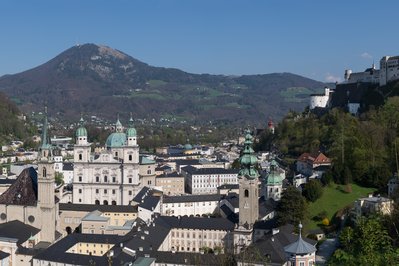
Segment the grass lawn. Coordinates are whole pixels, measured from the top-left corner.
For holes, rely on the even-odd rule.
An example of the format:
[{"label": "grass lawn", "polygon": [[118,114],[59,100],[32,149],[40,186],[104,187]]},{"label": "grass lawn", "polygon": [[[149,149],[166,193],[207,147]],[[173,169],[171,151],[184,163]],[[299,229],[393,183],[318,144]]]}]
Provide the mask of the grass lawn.
[{"label": "grass lawn", "polygon": [[[352,203],[360,197],[366,196],[369,193],[371,193],[376,189],[370,188],[361,187],[355,184],[352,184],[352,192],[348,193],[344,192],[345,186],[341,185],[332,184],[332,185],[325,187],[322,197],[315,202],[309,204],[309,222],[308,227],[310,230],[319,227],[316,225],[322,222],[315,222],[312,218],[321,212],[326,211],[330,220],[330,222],[335,213],[339,210]],[[340,185],[341,189],[338,188]]]}]

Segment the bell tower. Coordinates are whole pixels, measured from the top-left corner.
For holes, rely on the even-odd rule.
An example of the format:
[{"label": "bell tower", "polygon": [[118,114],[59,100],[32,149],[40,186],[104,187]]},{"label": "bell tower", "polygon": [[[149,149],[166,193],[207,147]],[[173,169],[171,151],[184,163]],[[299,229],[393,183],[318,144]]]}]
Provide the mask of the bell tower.
[{"label": "bell tower", "polygon": [[41,144],[39,149],[38,166],[38,201],[37,206],[39,209],[40,219],[42,220],[41,227],[41,241],[44,241],[52,243],[55,241],[55,237],[56,225],[55,227],[56,220],[55,191],[55,177],[54,164],[51,145],[49,140],[48,131],[48,126],[47,107],[45,107],[45,116],[42,129]]},{"label": "bell tower", "polygon": [[252,148],[253,138],[248,129],[246,133],[243,152],[239,160],[240,164],[240,170],[238,175],[239,183],[239,222],[235,232],[235,244],[238,253],[246,246],[249,246],[252,242],[253,227],[259,216],[259,211],[258,180],[259,174],[257,168],[256,170],[257,159]]}]

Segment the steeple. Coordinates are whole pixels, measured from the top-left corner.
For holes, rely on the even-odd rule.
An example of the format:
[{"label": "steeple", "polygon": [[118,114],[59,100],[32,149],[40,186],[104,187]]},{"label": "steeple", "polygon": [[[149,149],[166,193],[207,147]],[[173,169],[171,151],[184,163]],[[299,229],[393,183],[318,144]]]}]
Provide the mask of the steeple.
[{"label": "steeple", "polygon": [[252,135],[251,135],[249,130],[246,130],[246,134],[245,138],[243,154],[240,158],[239,160],[240,164],[240,170],[238,175],[242,177],[244,177],[244,176],[248,179],[255,179],[259,177],[259,174],[255,167],[257,163],[257,159],[255,155],[254,154],[254,150],[252,149],[253,139]]},{"label": "steeple", "polygon": [[50,140],[48,134],[48,119],[47,106],[45,106],[44,115],[44,119],[42,128],[41,143],[40,147],[39,148],[39,159],[41,160],[46,159],[46,160],[50,159],[52,146],[51,148]]},{"label": "steeple", "polygon": [[79,122],[79,126],[77,130],[76,131],[76,135],[75,133],[76,139],[76,144],[79,145],[86,145],[87,143],[87,131],[85,127],[84,126],[84,120],[82,114]]},{"label": "steeple", "polygon": [[119,112],[117,115],[117,121],[115,125],[115,128],[116,132],[120,132],[119,133],[123,131],[123,127],[119,119]]},{"label": "steeple", "polygon": [[127,142],[128,146],[132,146],[137,144],[136,137],[137,137],[137,133],[135,127],[134,129],[132,114],[130,114],[129,125],[129,127],[126,133],[127,137]]},{"label": "steeple", "polygon": [[258,185],[258,181],[259,173],[255,167],[257,163],[257,159],[252,148],[252,136],[247,129],[245,139],[243,153],[239,160],[240,164],[240,170],[238,174],[239,184],[239,226],[248,230],[252,230],[254,224],[259,217],[259,206]]}]

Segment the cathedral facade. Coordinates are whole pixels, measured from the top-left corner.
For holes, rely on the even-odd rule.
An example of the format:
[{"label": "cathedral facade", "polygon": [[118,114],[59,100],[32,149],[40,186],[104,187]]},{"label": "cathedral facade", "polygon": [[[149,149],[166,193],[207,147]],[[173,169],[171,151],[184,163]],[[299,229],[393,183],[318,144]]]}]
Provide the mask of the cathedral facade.
[{"label": "cathedral facade", "polygon": [[81,119],[80,126],[76,132],[76,142],[74,148],[74,166],[73,189],[73,203],[82,204],[121,205],[128,205],[140,188],[139,167],[139,147],[137,144],[137,134],[131,117],[126,132],[118,118],[115,127],[115,131],[106,139],[105,150],[97,154],[91,154],[91,145],[88,141],[87,131],[83,124],[83,119]]}]

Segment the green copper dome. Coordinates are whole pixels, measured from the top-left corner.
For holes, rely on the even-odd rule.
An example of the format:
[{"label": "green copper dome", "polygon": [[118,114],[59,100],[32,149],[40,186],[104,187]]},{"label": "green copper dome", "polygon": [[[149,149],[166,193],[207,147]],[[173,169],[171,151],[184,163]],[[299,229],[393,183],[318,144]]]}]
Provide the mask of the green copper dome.
[{"label": "green copper dome", "polygon": [[269,185],[281,185],[284,178],[283,174],[278,171],[278,166],[276,161],[274,160],[273,160],[270,165],[270,171],[266,179],[266,184]]},{"label": "green copper dome", "polygon": [[185,150],[192,150],[193,148],[194,147],[190,144],[185,144],[184,147]]},{"label": "green copper dome", "polygon": [[245,176],[246,178],[253,179],[257,178],[260,175],[255,167],[257,163],[257,159],[252,148],[252,136],[248,130],[245,138],[243,154],[240,158],[239,160],[240,164],[240,169],[239,176],[241,177]]},{"label": "green copper dome", "polygon": [[87,136],[87,131],[85,127],[83,126],[84,122],[83,118],[81,117],[80,121],[79,122],[80,126],[79,127],[76,131],[76,137],[80,137]]},{"label": "green copper dome", "polygon": [[137,135],[136,129],[134,128],[129,128],[127,131],[127,137],[136,137]]},{"label": "green copper dome", "polygon": [[135,128],[133,126],[133,119],[131,115],[129,122],[129,127],[126,133],[127,133],[127,137],[135,137],[137,136],[137,132]]},{"label": "green copper dome", "polygon": [[114,132],[107,138],[106,143],[107,148],[113,148],[122,147],[126,145],[126,134],[124,133],[118,132]]}]

